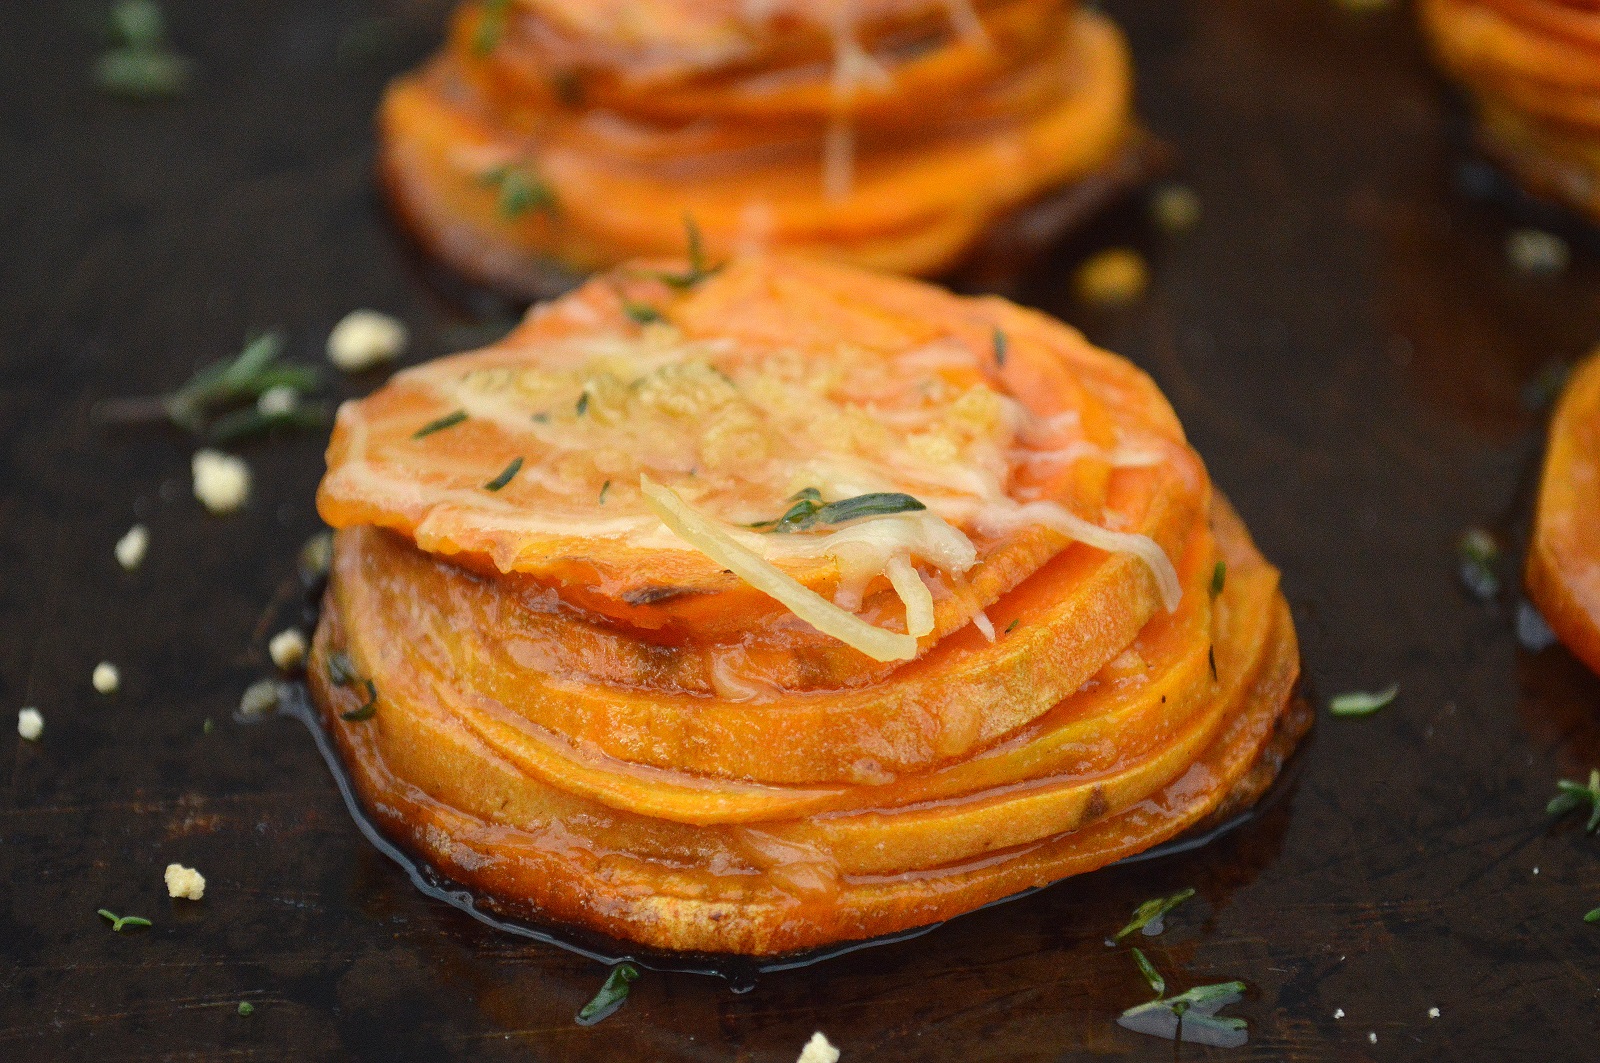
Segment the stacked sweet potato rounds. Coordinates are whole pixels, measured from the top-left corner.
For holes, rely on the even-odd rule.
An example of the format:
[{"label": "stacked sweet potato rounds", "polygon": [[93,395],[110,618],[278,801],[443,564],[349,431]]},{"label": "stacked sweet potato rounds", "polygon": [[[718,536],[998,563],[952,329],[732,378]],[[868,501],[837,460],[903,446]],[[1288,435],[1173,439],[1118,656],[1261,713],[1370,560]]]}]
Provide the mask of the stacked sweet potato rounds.
[{"label": "stacked sweet potato rounds", "polygon": [[412,368],[339,413],[318,508],[337,531],[334,564],[310,672],[313,690],[366,806],[385,832],[505,913],[575,924],[662,949],[772,955],[917,927],[1136,853],[1255,800],[1303,729],[1295,634],[1277,577],[1211,483],[1169,406],[1146,375],[1055,321],[996,298],[962,298],[916,282],[784,256],[739,259],[714,272],[697,262],[625,266],[534,312],[500,345]]},{"label": "stacked sweet potato rounds", "polygon": [[817,252],[853,264],[918,275],[936,274],[957,262],[998,218],[1018,229],[1050,226],[1047,192],[1131,183],[1143,174],[1151,145],[1131,120],[1131,63],[1121,34],[1105,17],[1064,0],[474,0],[459,7],[447,44],[424,68],[393,83],[380,111],[381,171],[396,210],[428,249],[468,275],[513,292],[539,295],[554,262],[581,274],[637,257],[678,253],[684,217],[693,217],[714,255],[776,250]]},{"label": "stacked sweet potato rounds", "polygon": [[1600,219],[1600,4],[1593,0],[1424,0],[1419,4],[1424,26],[1442,65],[1471,92],[1477,106],[1482,144],[1531,192],[1565,203],[1595,219]]},{"label": "stacked sweet potato rounds", "polygon": [[1553,416],[1526,575],[1528,591],[1552,628],[1569,648],[1592,669],[1600,674],[1600,355],[1598,351],[1576,370]]}]

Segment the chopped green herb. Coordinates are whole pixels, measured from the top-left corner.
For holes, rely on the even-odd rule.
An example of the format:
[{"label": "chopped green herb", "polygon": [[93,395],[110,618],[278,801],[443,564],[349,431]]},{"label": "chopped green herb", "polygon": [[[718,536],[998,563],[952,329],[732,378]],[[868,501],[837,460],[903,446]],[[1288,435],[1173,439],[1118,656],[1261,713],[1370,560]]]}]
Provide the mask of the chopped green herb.
[{"label": "chopped green herb", "polygon": [[1116,933],[1114,940],[1121,941],[1130,934],[1139,931],[1144,931],[1147,936],[1153,936],[1161,932],[1161,922],[1164,916],[1195,895],[1195,888],[1187,888],[1169,897],[1152,899],[1141,904],[1134,912],[1128,924]]},{"label": "chopped green herb", "polygon": [[203,733],[208,735],[212,733],[214,729],[214,724],[212,719],[206,718],[203,724]]},{"label": "chopped green herb", "polygon": [[1595,923],[1600,922],[1600,908],[1596,908],[1585,914],[1584,919],[1585,923]]},{"label": "chopped green herb", "polygon": [[520,471],[524,461],[523,457],[519,456],[512,460],[502,472],[484,485],[485,489],[492,492],[497,492],[506,486],[516,475]]},{"label": "chopped green herb", "polygon": [[1357,717],[1369,715],[1387,706],[1394,701],[1399,692],[1399,684],[1392,684],[1389,688],[1376,692],[1348,692],[1337,695],[1330,699],[1329,710],[1332,715],[1343,717]]},{"label": "chopped green herb", "polygon": [[649,304],[625,299],[622,307],[625,314],[634,322],[641,325],[661,322],[666,320],[659,310]]},{"label": "chopped green herb", "polygon": [[536,209],[554,213],[558,205],[553,189],[539,177],[523,168],[511,165],[504,165],[490,169],[482,175],[481,183],[498,191],[497,209],[503,218],[513,219]]},{"label": "chopped green herb", "polygon": [[1558,793],[1547,805],[1547,813],[1551,815],[1564,815],[1587,805],[1590,811],[1590,817],[1584,829],[1592,833],[1600,830],[1600,769],[1593,769],[1590,774],[1587,785],[1564,779],[1557,782]]},{"label": "chopped green herb", "polygon": [[1008,336],[1000,327],[995,327],[992,334],[993,352],[996,365],[1003,368],[1005,364],[1008,352]]},{"label": "chopped green herb", "polygon": [[284,342],[278,333],[266,333],[250,341],[236,357],[219,361],[201,370],[175,391],[160,396],[111,400],[96,407],[97,418],[114,423],[136,423],[166,420],[194,434],[204,434],[208,420],[229,407],[257,400],[273,388],[286,388],[299,395],[316,389],[321,379],[315,367],[278,362]]},{"label": "chopped green herb", "polygon": [[376,713],[378,697],[374,682],[369,678],[365,678],[358,681],[366,688],[366,701],[358,708],[341,713],[341,719],[352,722],[361,722],[372,718]]},{"label": "chopped green herb", "polygon": [[98,914],[111,922],[113,931],[120,932],[126,927],[141,928],[146,928],[153,925],[151,921],[142,917],[134,916],[118,916],[107,909],[99,909]]},{"label": "chopped green herb", "polygon": [[1194,988],[1172,997],[1163,997],[1125,1010],[1117,1020],[1119,1025],[1139,1033],[1219,1047],[1240,1047],[1247,1039],[1247,1025],[1244,1019],[1216,1016],[1218,1010],[1241,999],[1246,986],[1241,982],[1235,981]]},{"label": "chopped green herb", "polygon": [[302,581],[308,586],[314,586],[327,577],[331,567],[333,546],[333,537],[331,532],[323,531],[310,536],[302,546],[297,557],[297,567]]},{"label": "chopped green herb", "polygon": [[812,487],[792,497],[794,504],[778,519],[750,525],[754,529],[784,533],[808,530],[819,525],[836,525],[859,519],[925,510],[925,505],[910,495],[894,492],[869,493],[825,504],[820,503],[821,494]]},{"label": "chopped green herb", "polygon": [[459,425],[469,418],[464,410],[458,409],[452,412],[432,421],[415,431],[412,436],[414,440],[423,438],[434,433]]},{"label": "chopped green herb", "polygon": [[1227,568],[1226,561],[1219,559],[1215,564],[1210,585],[1210,595],[1214,599],[1221,595],[1225,587]]},{"label": "chopped green herb", "polygon": [[575,415],[581,418],[585,414],[588,408],[590,400],[589,394],[586,390],[580,394],[576,401],[575,406]]},{"label": "chopped green herb", "polygon": [[1150,962],[1141,950],[1136,947],[1132,949],[1133,957],[1139,969],[1149,984],[1152,991],[1158,999],[1163,996],[1166,986],[1165,980]]},{"label": "chopped green herb", "polygon": [[576,1020],[579,1025],[593,1025],[610,1016],[626,1001],[630,991],[630,986],[639,976],[639,970],[631,964],[623,963],[613,968],[599,991],[577,1014]]},{"label": "chopped green herb", "polygon": [[497,48],[505,33],[507,20],[512,0],[484,0],[482,19],[478,27],[473,46],[476,53],[481,56],[489,54]]},{"label": "chopped green herb", "polygon": [[692,288],[721,271],[722,265],[712,267],[707,265],[701,231],[691,215],[685,215],[684,219],[687,237],[687,254],[690,269],[683,273],[673,273],[662,271],[652,271],[651,276],[669,286],[680,290]]},{"label": "chopped green herb", "polygon": [[1004,634],[1009,634],[1017,628],[1020,622],[1020,618],[1014,618],[1007,626],[1004,630]]},{"label": "chopped green herb", "polygon": [[327,422],[327,411],[321,404],[298,405],[285,409],[264,411],[256,407],[249,407],[233,411],[218,418],[207,433],[210,440],[217,443],[227,443],[254,436],[265,434],[275,429],[314,429],[323,427]]},{"label": "chopped green herb", "polygon": [[120,0],[111,8],[111,28],[121,45],[99,57],[94,68],[95,80],[103,91],[132,99],[147,100],[177,96],[187,90],[192,72],[191,62],[173,50],[166,36],[165,22],[160,6],[150,0]]},{"label": "chopped green herb", "polygon": [[549,422],[550,416],[548,412],[540,412],[532,415],[532,420],[536,423],[544,424]]},{"label": "chopped green herb", "polygon": [[598,501],[602,506],[605,502],[607,494],[611,485],[612,481],[608,479],[604,483],[601,489]]},{"label": "chopped green herb", "polygon": [[1469,528],[1458,538],[1457,549],[1460,577],[1471,594],[1483,601],[1491,601],[1498,595],[1501,585],[1498,568],[1501,557],[1501,550],[1494,537],[1482,528]]},{"label": "chopped green herb", "polygon": [[1215,656],[1214,644],[1208,647],[1208,660],[1210,672],[1213,682],[1219,682],[1219,676]]},{"label": "chopped green herb", "polygon": [[255,1009],[254,1005],[248,1001],[242,1001],[238,1004],[237,1013],[241,1016],[249,1016],[253,1014]]},{"label": "chopped green herb", "polygon": [[346,686],[357,678],[353,663],[347,653],[343,651],[335,651],[327,655],[325,665],[326,675],[331,684],[337,686]]}]

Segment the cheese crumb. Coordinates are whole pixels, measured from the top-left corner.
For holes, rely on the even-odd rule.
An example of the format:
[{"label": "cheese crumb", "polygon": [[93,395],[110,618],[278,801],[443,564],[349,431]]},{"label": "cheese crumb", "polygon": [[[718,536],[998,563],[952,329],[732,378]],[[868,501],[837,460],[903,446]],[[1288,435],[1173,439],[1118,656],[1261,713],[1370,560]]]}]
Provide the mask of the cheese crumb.
[{"label": "cheese crumb", "polygon": [[257,720],[276,712],[284,694],[285,684],[273,679],[264,679],[251,684],[243,693],[237,715],[247,720]]},{"label": "cheese crumb", "polygon": [[1345,1017],[1345,1011],[1341,1008],[1337,1008],[1332,1016],[1336,1019],[1341,1019]]},{"label": "cheese crumb", "polygon": [[1570,260],[1570,250],[1565,240],[1551,233],[1534,229],[1518,229],[1508,235],[1506,243],[1506,255],[1513,267],[1522,272],[1534,275],[1551,275],[1560,273],[1565,270]]},{"label": "cheese crumb", "polygon": [[125,571],[133,571],[140,567],[146,555],[149,543],[149,531],[143,524],[135,524],[115,545],[114,552],[117,562]]},{"label": "cheese crumb", "polygon": [[336,324],[328,337],[327,352],[330,361],[343,372],[360,372],[397,357],[407,347],[408,335],[405,325],[391,316],[371,310],[354,310]]},{"label": "cheese crumb", "polygon": [[248,465],[238,457],[208,449],[197,452],[192,458],[193,488],[196,497],[212,514],[232,513],[243,505],[249,494],[251,477]]},{"label": "cheese crumb", "polygon": [[1369,1037],[1369,1043],[1376,1044],[1378,1040],[1377,1034],[1374,1032],[1369,1032],[1368,1039]]},{"label": "cheese crumb", "polygon": [[177,863],[167,865],[163,875],[170,898],[183,898],[197,901],[202,899],[206,883],[204,877],[195,869],[185,867]]},{"label": "cheese crumb", "polygon": [[796,1063],[838,1063],[841,1055],[840,1051],[830,1043],[826,1036],[820,1032],[816,1032],[803,1048]]},{"label": "cheese crumb", "polygon": [[298,629],[290,628],[279,632],[270,639],[268,647],[270,658],[281,671],[291,672],[297,669],[304,663],[307,647],[304,636]]},{"label": "cheese crumb", "polygon": [[114,665],[108,662],[102,662],[95,666],[92,676],[92,683],[95,690],[101,694],[108,695],[114,693],[120,686],[120,673]]},{"label": "cheese crumb", "polygon": [[44,724],[42,715],[36,708],[28,707],[20,710],[18,718],[18,733],[21,738],[28,741],[37,741],[41,736]]},{"label": "cheese crumb", "polygon": [[277,385],[261,393],[256,402],[257,412],[266,417],[281,416],[292,412],[299,406],[299,394],[294,388],[287,385]]},{"label": "cheese crumb", "polygon": [[1431,1019],[1438,1019],[1442,1013],[1438,1007],[1431,1007],[1428,1011],[1428,1017]]}]

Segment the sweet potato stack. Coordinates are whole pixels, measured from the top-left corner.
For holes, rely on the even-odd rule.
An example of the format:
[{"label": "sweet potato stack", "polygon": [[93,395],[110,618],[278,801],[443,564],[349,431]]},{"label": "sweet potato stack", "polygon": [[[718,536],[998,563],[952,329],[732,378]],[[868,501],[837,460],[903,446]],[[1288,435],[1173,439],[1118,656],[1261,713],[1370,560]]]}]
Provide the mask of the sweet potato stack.
[{"label": "sweet potato stack", "polygon": [[1442,65],[1472,94],[1478,113],[1480,138],[1485,148],[1531,192],[1566,204],[1600,221],[1600,4],[1592,0],[1421,0],[1419,7],[1426,32]]},{"label": "sweet potato stack", "polygon": [[1531,597],[1562,641],[1593,670],[1600,674],[1600,356],[1597,352],[1576,370],[1553,416],[1525,581]]},{"label": "sweet potato stack", "polygon": [[636,257],[679,253],[684,217],[693,217],[713,254],[800,249],[888,271],[930,275],[955,264],[999,218],[1009,218],[1018,231],[1052,224],[1047,194],[1067,187],[1098,192],[1136,178],[1150,147],[1131,117],[1131,68],[1123,38],[1107,19],[1068,0],[475,0],[459,7],[445,48],[419,71],[392,84],[380,113],[381,167],[391,201],[426,247],[468,275],[512,291],[539,295],[553,263],[582,274]]},{"label": "sweet potato stack", "polygon": [[1299,671],[1295,635],[1276,575],[1210,482],[1168,405],[1147,376],[1053,320],[994,298],[966,299],[914,282],[798,258],[624,266],[541,308],[500,345],[413,368],[339,413],[318,508],[337,531],[333,570],[310,672],[313,689],[366,806],[385,832],[505,913],[572,923],[658,948],[772,955],[924,925],[1144,850],[1255,800],[1306,723],[1291,695]]}]

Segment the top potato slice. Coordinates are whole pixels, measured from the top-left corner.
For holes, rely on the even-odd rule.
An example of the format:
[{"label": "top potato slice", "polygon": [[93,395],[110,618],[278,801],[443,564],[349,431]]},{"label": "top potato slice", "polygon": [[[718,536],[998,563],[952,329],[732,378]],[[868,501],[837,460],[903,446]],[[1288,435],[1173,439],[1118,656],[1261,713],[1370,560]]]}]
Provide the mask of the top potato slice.
[{"label": "top potato slice", "polygon": [[[887,560],[908,558],[932,593],[936,632],[961,625],[1073,540],[1071,521],[1138,531],[1149,497],[1105,507],[1111,471],[1118,466],[1160,466],[1178,473],[1149,481],[1199,498],[1207,483],[1170,410],[1148,377],[1058,324],[998,300],[963,299],[920,284],[796,259],[751,259],[687,285],[684,264],[626,267],[532,313],[524,325],[497,346],[407,370],[370,397],[341,407],[318,500],[321,515],[335,527],[371,525],[399,530],[420,548],[486,573],[537,580],[577,604],[642,628],[737,634],[751,618],[783,608],[668,531],[640,493],[641,474],[668,487],[742,544],[806,587],[855,610],[888,592]],[[810,508],[875,495],[864,507]],[[1158,548],[1175,557],[1182,542],[1162,542]]]}]

